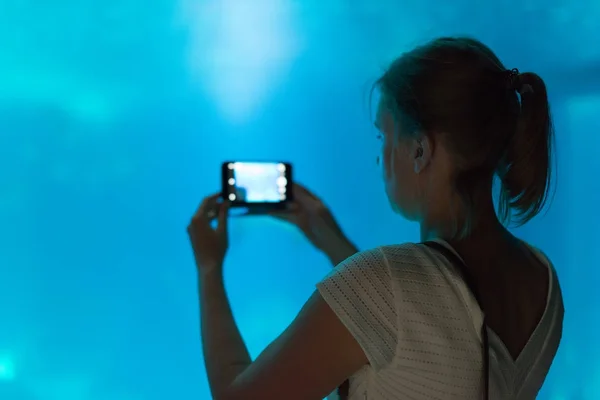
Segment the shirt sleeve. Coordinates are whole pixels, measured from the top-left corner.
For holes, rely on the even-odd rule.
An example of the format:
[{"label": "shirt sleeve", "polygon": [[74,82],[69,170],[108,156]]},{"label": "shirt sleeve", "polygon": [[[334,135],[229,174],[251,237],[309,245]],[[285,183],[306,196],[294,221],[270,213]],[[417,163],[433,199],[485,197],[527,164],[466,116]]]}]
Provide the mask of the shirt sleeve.
[{"label": "shirt sleeve", "polygon": [[392,360],[396,352],[397,334],[397,312],[394,303],[391,276],[387,262],[380,248],[356,254],[340,264],[327,276],[317,284],[318,291],[337,316],[353,336],[364,352],[374,370],[378,371],[388,365]]}]

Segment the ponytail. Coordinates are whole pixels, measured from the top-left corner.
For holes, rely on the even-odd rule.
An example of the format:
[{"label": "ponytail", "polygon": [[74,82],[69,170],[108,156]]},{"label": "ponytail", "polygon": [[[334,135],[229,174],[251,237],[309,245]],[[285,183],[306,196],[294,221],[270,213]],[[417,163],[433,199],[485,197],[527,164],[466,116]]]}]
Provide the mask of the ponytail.
[{"label": "ponytail", "polygon": [[521,99],[520,113],[515,133],[497,170],[501,181],[499,212],[501,219],[505,221],[512,219],[519,225],[523,225],[537,215],[543,208],[548,198],[552,168],[551,163],[553,142],[554,138],[546,87],[543,81],[536,73],[529,73],[518,74],[518,89]]}]

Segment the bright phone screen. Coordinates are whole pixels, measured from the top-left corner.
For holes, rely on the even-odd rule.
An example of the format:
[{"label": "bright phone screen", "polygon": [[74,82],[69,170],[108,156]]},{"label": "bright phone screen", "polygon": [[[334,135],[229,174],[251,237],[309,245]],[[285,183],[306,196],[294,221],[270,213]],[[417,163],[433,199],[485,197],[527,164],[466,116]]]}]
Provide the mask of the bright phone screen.
[{"label": "bright phone screen", "polygon": [[230,201],[238,203],[277,203],[286,201],[288,197],[288,188],[287,167],[285,163],[267,162],[233,162],[227,164],[227,195]]}]

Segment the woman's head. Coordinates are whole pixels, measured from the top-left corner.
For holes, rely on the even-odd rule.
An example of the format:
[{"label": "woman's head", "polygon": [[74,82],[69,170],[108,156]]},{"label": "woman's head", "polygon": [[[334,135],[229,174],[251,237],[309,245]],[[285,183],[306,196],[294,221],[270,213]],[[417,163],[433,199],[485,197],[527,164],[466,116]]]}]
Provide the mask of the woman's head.
[{"label": "woman's head", "polygon": [[550,178],[552,130],[545,84],[537,74],[507,70],[492,51],[477,40],[465,38],[440,38],[413,50],[397,59],[376,83],[381,95],[376,124],[383,135],[383,148],[382,161],[387,194],[393,207],[410,219],[422,221],[436,217],[435,214],[452,213],[459,216],[455,222],[458,235],[467,234],[477,219],[479,210],[487,199],[491,200],[493,176],[498,175],[501,183],[499,213],[503,222],[514,216],[517,222],[524,223],[534,217],[543,207],[547,198]]}]

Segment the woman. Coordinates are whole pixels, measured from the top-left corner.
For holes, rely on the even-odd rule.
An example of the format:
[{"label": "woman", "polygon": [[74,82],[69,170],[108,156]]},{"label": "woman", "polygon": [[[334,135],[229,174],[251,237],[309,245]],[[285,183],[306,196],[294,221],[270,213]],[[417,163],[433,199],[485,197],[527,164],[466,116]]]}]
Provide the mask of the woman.
[{"label": "woman", "polygon": [[[355,250],[317,200],[300,191],[299,202],[286,218],[297,224],[338,266],[321,282],[291,325],[256,360],[252,361],[233,318],[223,284],[222,266],[227,247],[227,206],[212,196],[204,201],[188,228],[198,270],[204,359],[212,393],[215,399],[320,399],[333,392],[350,399],[534,399],[547,374],[561,339],[564,310],[557,276],[549,260],[541,252],[512,235],[503,224],[511,219],[523,224],[540,212],[547,198],[550,178],[552,131],[545,85],[539,76],[506,69],[490,49],[476,40],[461,38],[440,38],[401,56],[376,83],[381,95],[376,123],[382,143],[381,161],[387,196],[394,211],[421,224],[421,242],[387,246],[353,254]],[[492,190],[493,176],[499,177],[501,189],[496,213]],[[213,214],[218,214],[218,226],[212,230],[210,223]]]}]

